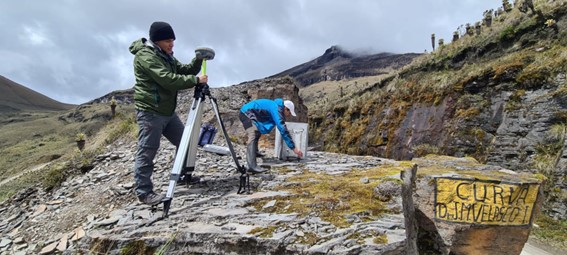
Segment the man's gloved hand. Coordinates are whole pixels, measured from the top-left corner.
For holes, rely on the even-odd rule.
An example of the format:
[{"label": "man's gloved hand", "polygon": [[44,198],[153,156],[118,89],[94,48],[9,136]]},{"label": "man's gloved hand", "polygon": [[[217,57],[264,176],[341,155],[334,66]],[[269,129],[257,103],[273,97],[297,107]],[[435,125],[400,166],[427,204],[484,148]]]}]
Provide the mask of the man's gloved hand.
[{"label": "man's gloved hand", "polygon": [[196,58],[199,59],[211,60],[214,59],[215,55],[215,51],[213,49],[205,47],[200,47],[195,50]]}]

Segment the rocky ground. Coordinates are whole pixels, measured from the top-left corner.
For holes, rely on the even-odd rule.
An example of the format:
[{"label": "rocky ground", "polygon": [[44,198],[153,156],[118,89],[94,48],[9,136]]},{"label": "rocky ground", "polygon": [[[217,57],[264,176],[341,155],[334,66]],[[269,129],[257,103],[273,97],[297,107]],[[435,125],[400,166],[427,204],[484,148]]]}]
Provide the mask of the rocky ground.
[{"label": "rocky ground", "polygon": [[[138,202],[133,194],[133,176],[132,172],[135,144],[124,144],[118,143],[107,148],[110,152],[98,156],[95,168],[86,174],[69,179],[58,189],[48,194],[39,189],[30,189],[3,203],[0,214],[3,219],[0,228],[3,234],[0,245],[1,254],[44,254],[57,253],[72,254],[81,253],[122,254],[130,249],[156,252],[157,248],[167,249],[167,254],[213,254],[230,253],[275,254],[292,253],[317,254],[330,252],[339,253],[382,253],[393,252],[401,248],[404,240],[403,217],[401,213],[384,214],[373,221],[362,220],[358,215],[351,215],[349,220],[352,224],[348,227],[338,228],[314,214],[301,215],[296,213],[265,213],[266,209],[276,205],[275,197],[284,197],[290,194],[277,189],[288,177],[308,171],[314,173],[339,174],[356,169],[362,170],[396,162],[380,158],[351,156],[319,152],[309,152],[309,158],[301,162],[282,162],[266,160],[265,165],[271,165],[270,173],[250,177],[252,189],[250,194],[237,194],[239,179],[231,158],[199,150],[195,175],[201,177],[201,182],[188,187],[177,186],[169,218],[159,219],[162,213]],[[156,159],[156,170],[153,177],[156,191],[166,192],[175,148],[164,140],[161,151]],[[259,209],[253,206],[255,201],[267,201]],[[377,236],[384,236],[385,242],[377,243],[373,240]],[[244,155],[244,148],[237,144],[238,155]],[[144,241],[142,247],[135,241]],[[362,177],[361,182],[369,182]]]}]

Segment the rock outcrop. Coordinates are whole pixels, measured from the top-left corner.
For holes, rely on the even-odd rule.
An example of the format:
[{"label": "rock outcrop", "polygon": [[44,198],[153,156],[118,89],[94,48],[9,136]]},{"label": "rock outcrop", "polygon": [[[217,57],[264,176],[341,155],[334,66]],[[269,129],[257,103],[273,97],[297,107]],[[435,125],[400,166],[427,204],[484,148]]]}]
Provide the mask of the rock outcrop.
[{"label": "rock outcrop", "polygon": [[[410,170],[404,171],[404,181],[403,190],[409,191],[403,196],[405,216],[414,215],[410,219],[415,221],[408,224],[408,217],[406,217],[406,225],[407,247],[413,247],[421,253],[444,254],[520,254],[529,236],[530,230],[544,199],[543,188],[544,181],[539,179],[536,175],[524,173],[522,174],[494,166],[481,165],[471,158],[442,159],[432,156],[412,160],[416,165]],[[408,249],[406,254],[418,254]]]}]

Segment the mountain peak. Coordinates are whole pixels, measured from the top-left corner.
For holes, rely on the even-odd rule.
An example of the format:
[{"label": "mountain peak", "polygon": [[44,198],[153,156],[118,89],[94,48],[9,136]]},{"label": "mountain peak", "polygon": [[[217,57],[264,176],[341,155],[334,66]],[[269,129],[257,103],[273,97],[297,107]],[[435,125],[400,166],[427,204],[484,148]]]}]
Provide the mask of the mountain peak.
[{"label": "mountain peak", "polygon": [[342,55],[350,55],[339,46],[337,45],[333,45],[325,51],[323,55],[329,55],[333,54]]},{"label": "mountain peak", "polygon": [[382,74],[389,68],[397,69],[411,62],[412,59],[420,54],[392,54],[388,53],[370,54],[354,54],[345,50],[338,45],[334,45],[325,50],[324,54],[310,61],[294,67],[270,77],[270,78],[287,76],[288,75],[292,77],[298,82],[300,86],[308,86],[314,83],[327,80],[338,80],[366,76],[370,76]]},{"label": "mountain peak", "polygon": [[342,49],[340,46],[334,45],[327,49],[321,57],[326,62],[339,57],[346,58],[351,58],[354,56],[353,55]]}]

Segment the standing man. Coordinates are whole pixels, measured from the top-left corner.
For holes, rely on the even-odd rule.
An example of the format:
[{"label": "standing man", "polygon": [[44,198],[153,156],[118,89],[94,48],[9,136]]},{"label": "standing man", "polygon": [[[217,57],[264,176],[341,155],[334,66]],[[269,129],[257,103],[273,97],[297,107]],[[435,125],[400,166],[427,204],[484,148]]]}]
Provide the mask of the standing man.
[{"label": "standing man", "polygon": [[247,142],[247,157],[248,171],[252,173],[260,173],[267,171],[257,166],[258,141],[261,135],[270,133],[276,125],[283,139],[289,148],[293,150],[296,155],[300,158],[304,157],[301,150],[296,147],[286,126],[285,122],[285,118],[290,116],[296,116],[294,109],[294,103],[288,100],[284,101],[280,98],[274,100],[266,99],[258,99],[250,102],[241,107],[240,111],[239,118],[243,125],[248,137]]},{"label": "standing man", "polygon": [[[201,67],[202,59],[195,58],[188,64],[181,64],[173,55],[175,35],[171,26],[165,22],[155,22],[150,25],[149,34],[150,40],[143,38],[134,41],[129,48],[130,52],[135,55],[133,64],[135,77],[134,96],[136,112],[136,118],[139,128],[137,149],[134,170],[136,186],[135,191],[139,201],[145,204],[154,205],[160,203],[164,196],[156,194],[153,190],[151,178],[154,166],[153,160],[159,148],[161,135],[165,136],[174,146],[179,147],[183,132],[184,126],[175,112],[177,101],[177,94],[179,90],[192,88],[208,82],[208,77],[204,75],[197,76]],[[184,168],[181,174],[180,181],[188,182],[192,176]]]}]

